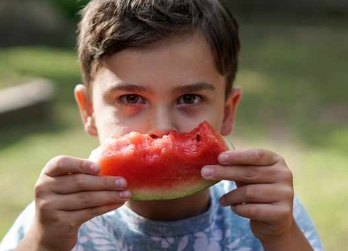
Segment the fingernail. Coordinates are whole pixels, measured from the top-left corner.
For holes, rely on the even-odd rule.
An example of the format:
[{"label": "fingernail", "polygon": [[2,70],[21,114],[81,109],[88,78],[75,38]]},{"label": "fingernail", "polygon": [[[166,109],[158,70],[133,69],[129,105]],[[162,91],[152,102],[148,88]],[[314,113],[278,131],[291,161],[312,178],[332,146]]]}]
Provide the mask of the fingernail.
[{"label": "fingernail", "polygon": [[212,176],[213,172],[213,168],[208,166],[204,167],[202,170],[202,174],[204,177],[208,177]]},{"label": "fingernail", "polygon": [[121,191],[119,194],[122,199],[128,199],[132,196],[131,195],[130,191],[126,190],[127,191]]},{"label": "fingernail", "polygon": [[229,157],[226,153],[223,153],[219,155],[218,159],[220,163],[226,163],[227,162]]},{"label": "fingernail", "polygon": [[116,182],[116,186],[119,188],[123,188],[126,187],[126,181],[123,179],[116,179],[115,184]]},{"label": "fingernail", "polygon": [[95,173],[99,173],[100,172],[100,168],[98,164],[94,163],[90,166],[91,171]]}]

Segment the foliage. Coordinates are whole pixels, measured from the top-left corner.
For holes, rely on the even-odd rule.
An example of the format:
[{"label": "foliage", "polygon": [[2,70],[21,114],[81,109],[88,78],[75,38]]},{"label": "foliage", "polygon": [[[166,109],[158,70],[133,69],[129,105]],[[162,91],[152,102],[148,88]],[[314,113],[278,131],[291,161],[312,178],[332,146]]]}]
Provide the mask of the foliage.
[{"label": "foliage", "polygon": [[51,2],[51,4],[61,9],[65,14],[65,15],[71,19],[76,20],[74,21],[78,20],[78,16],[77,13],[91,0],[45,0]]}]

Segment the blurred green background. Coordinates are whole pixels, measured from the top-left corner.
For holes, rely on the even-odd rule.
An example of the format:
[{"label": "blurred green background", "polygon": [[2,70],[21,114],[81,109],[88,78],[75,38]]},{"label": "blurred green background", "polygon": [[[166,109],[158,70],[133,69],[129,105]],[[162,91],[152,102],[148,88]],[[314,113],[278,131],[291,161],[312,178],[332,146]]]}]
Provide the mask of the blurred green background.
[{"label": "blurred green background", "polygon": [[[242,43],[241,64],[236,83],[244,89],[244,96],[240,106],[235,129],[230,138],[238,148],[254,147],[271,149],[284,157],[295,175],[295,190],[312,217],[328,251],[345,250],[348,245],[348,186],[348,56],[348,23],[346,1],[318,1],[315,7],[312,0],[290,5],[273,4],[277,1],[267,1],[262,6],[255,1],[249,0],[239,4],[230,1],[240,22]],[[18,1],[0,0],[0,89],[18,84],[30,78],[41,77],[51,80],[55,86],[56,96],[51,120],[44,123],[33,120],[24,124],[15,124],[0,129],[0,240],[4,236],[18,214],[33,198],[33,187],[41,170],[48,160],[57,155],[65,154],[80,157],[87,157],[92,149],[97,146],[97,141],[84,133],[73,97],[73,87],[81,82],[74,42],[74,30],[78,19],[76,13],[87,1],[56,0]]]}]

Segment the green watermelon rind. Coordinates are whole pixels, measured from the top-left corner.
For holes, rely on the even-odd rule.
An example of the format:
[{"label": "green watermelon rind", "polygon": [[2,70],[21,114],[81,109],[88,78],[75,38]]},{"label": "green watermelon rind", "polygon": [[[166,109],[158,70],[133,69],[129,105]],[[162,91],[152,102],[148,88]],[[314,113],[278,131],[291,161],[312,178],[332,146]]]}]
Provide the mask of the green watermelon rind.
[{"label": "green watermelon rind", "polygon": [[195,194],[208,188],[218,183],[220,181],[213,181],[203,180],[203,178],[202,177],[202,181],[203,182],[197,183],[193,186],[185,186],[187,187],[183,189],[184,185],[181,186],[180,191],[176,188],[172,190],[164,191],[160,188],[157,192],[153,189],[148,189],[144,190],[136,189],[136,190],[132,192],[132,196],[131,199],[135,201],[144,201],[165,200],[169,200],[181,198],[189,196]]}]

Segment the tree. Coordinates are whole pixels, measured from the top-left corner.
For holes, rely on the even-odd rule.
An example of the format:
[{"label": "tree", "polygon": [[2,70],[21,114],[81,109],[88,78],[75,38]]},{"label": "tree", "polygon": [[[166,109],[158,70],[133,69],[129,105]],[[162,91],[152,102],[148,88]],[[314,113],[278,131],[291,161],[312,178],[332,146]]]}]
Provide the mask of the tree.
[{"label": "tree", "polygon": [[90,1],[88,0],[46,0],[44,1],[48,1],[54,6],[55,6],[63,11],[68,18],[75,20],[75,21],[79,19],[78,15],[76,14]]}]

